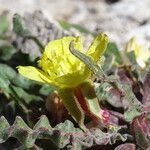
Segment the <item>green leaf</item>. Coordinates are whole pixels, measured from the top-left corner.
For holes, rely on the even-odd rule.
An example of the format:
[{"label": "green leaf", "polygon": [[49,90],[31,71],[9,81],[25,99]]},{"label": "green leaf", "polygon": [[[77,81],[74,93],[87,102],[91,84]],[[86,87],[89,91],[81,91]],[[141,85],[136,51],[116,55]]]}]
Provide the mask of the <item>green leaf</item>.
[{"label": "green leaf", "polygon": [[100,82],[102,83],[98,84],[98,88],[97,86],[96,91],[97,96],[100,101],[107,100],[109,97],[110,99],[110,92],[109,94],[108,89],[112,88],[110,84],[106,82]]},{"label": "green leaf", "polygon": [[0,57],[1,59],[6,61],[10,59],[11,59],[12,56],[16,53],[16,49],[11,45],[3,45],[5,46],[0,46]]},{"label": "green leaf", "polygon": [[136,97],[132,91],[132,89],[128,84],[124,83],[125,84],[120,84],[118,83],[119,86],[122,91],[123,91],[124,97],[125,100],[129,100],[128,101],[130,105],[130,107],[135,107],[139,108],[140,111],[142,108],[142,104],[141,103]]},{"label": "green leaf", "polygon": [[108,42],[107,48],[105,54],[106,58],[108,56],[112,56],[113,55],[114,56],[116,61],[118,64],[122,64],[123,63],[122,60],[121,54],[118,48],[117,49],[117,45],[114,43],[110,42],[109,44]]},{"label": "green leaf", "polygon": [[25,37],[27,37],[31,35],[31,33],[27,28],[25,25],[25,22],[24,24],[23,20],[19,14],[15,14],[13,17],[13,28],[14,32],[20,36]]},{"label": "green leaf", "polygon": [[12,81],[15,85],[24,89],[28,90],[33,87],[36,86],[34,85],[38,83],[34,81],[24,77],[22,75],[18,74],[17,75]]},{"label": "green leaf", "polygon": [[9,137],[13,137],[17,138],[20,143],[22,144],[22,148],[26,149],[31,148],[33,148],[32,149],[36,147],[35,143],[36,139],[40,139],[51,140],[57,147],[57,149],[70,149],[70,148],[75,149],[79,149],[89,148],[94,145],[104,145],[108,144],[111,145],[115,143],[117,142],[115,141],[121,141],[125,142],[129,136],[130,139],[132,137],[125,134],[122,135],[116,131],[112,133],[107,133],[103,132],[98,128],[93,128],[89,130],[87,131],[89,132],[84,132],[80,129],[79,128],[75,128],[72,122],[68,120],[67,120],[63,123],[58,124],[58,125],[53,128],[51,128],[51,127],[48,120],[46,116],[41,116],[39,122],[34,126],[33,130],[27,126],[27,125],[20,117],[16,117],[15,123],[11,126],[7,123],[7,120],[3,117],[0,118],[0,122],[2,121],[5,123],[0,124],[0,144],[1,143],[5,142]]},{"label": "green leaf", "polygon": [[42,128],[47,128],[48,130],[52,130],[52,128],[47,117],[44,115],[43,114],[40,118],[40,119],[36,124],[33,129],[36,130],[38,130]]},{"label": "green leaf", "polygon": [[[13,17],[13,29],[16,34],[24,38],[27,38],[33,40],[39,47],[41,52],[43,52],[44,48],[43,44],[39,40],[36,36],[32,34],[30,30],[27,28],[23,19],[19,14],[15,14]],[[30,59],[32,60],[35,58],[31,58],[34,56],[30,56]]]},{"label": "green leaf", "polygon": [[5,33],[8,29],[9,24],[7,18],[7,16],[3,15],[1,15],[0,18],[0,34],[1,34]]},{"label": "green leaf", "polygon": [[9,97],[10,89],[9,87],[10,83],[8,79],[7,81],[7,79],[0,76],[0,92],[3,93],[8,97]]},{"label": "green leaf", "polygon": [[31,94],[27,93],[26,91],[19,87],[13,86],[11,86],[16,93],[18,97],[19,98],[24,100],[26,104],[29,104],[33,101],[38,101],[36,102],[41,101],[42,101],[42,98],[38,96]]},{"label": "green leaf", "polygon": [[8,97],[9,97],[10,91],[11,91],[9,85],[10,87],[10,81],[14,78],[16,77],[16,72],[9,66],[5,64],[0,64],[0,88],[1,92],[2,92]]},{"label": "green leaf", "polygon": [[14,69],[6,64],[4,64],[0,63],[0,76],[4,77],[2,78],[6,78],[10,80],[11,80],[16,77],[16,73]]},{"label": "green leaf", "polygon": [[9,134],[7,131],[7,130],[10,126],[8,122],[5,118],[5,117],[2,116],[0,119],[0,143],[2,143],[6,141]]},{"label": "green leaf", "polygon": [[94,85],[92,85],[92,84],[88,82],[85,82],[80,85],[81,89],[82,92],[85,99],[88,104],[89,109],[89,113],[91,113],[91,116],[95,117],[93,118],[97,117],[97,120],[100,120],[102,116],[101,115],[101,111],[98,100],[96,94],[94,87]]},{"label": "green leaf", "polygon": [[136,143],[141,149],[145,150],[149,150],[150,146],[150,141],[149,137],[150,133],[150,120],[147,119],[147,118],[150,114],[149,112],[145,112],[140,115],[136,117],[132,120],[131,126],[132,132],[134,136],[134,138],[136,142]]},{"label": "green leaf", "polygon": [[129,103],[129,107],[128,108],[125,112],[124,115],[127,121],[132,121],[132,119],[142,113],[143,109],[143,107],[140,101],[138,101],[138,100],[132,91],[131,87],[127,84],[126,83],[122,84],[121,84],[118,82],[117,84],[119,88],[123,93],[124,96],[122,97],[123,99],[121,100],[127,101]]},{"label": "green leaf", "polygon": [[72,122],[68,120],[67,120],[63,123],[61,123],[57,125],[54,129],[54,133],[55,131],[59,131],[60,135],[59,137],[57,134],[51,137],[52,140],[58,148],[64,148],[65,146],[65,145],[69,144],[69,138],[71,135],[72,134],[80,132],[82,133],[82,130],[75,128]]},{"label": "green leaf", "polygon": [[29,131],[31,131],[31,130],[21,117],[17,116],[15,121],[13,125],[14,126],[20,128],[25,129]]},{"label": "green leaf", "polygon": [[87,29],[77,24],[74,24],[68,23],[64,21],[59,21],[60,26],[64,29],[67,30],[72,29],[70,28],[75,28],[76,29],[82,33],[91,34],[93,36],[95,36],[94,33],[93,33]]},{"label": "green leaf", "polygon": [[127,56],[129,60],[132,64],[137,64],[136,59],[135,52],[133,51],[129,52],[127,52]]},{"label": "green leaf", "polygon": [[105,58],[104,63],[102,65],[102,70],[103,68],[104,72],[107,72],[112,71],[113,67],[113,66],[115,63],[115,57],[112,55],[107,55]]},{"label": "green leaf", "polygon": [[126,112],[125,110],[124,116],[126,120],[126,121],[130,122],[137,116],[141,114],[141,112],[139,112],[138,108],[134,107],[129,108]]},{"label": "green leaf", "polygon": [[31,130],[23,120],[22,118],[18,117],[17,116],[13,126],[16,128],[13,130],[13,136],[17,138],[26,148],[30,148],[33,147],[33,146],[35,142],[35,140],[37,136],[37,134],[32,134],[32,128]]},{"label": "green leaf", "polygon": [[40,89],[39,93],[43,95],[47,96],[53,92],[54,92],[55,89],[56,88],[49,85],[45,85],[47,84],[43,85]]},{"label": "green leaf", "polygon": [[73,93],[72,89],[61,89],[57,92],[59,92],[59,95],[62,99],[63,103],[70,114],[75,120],[77,123],[78,121],[79,126],[84,130],[86,130],[86,129],[84,125],[84,114],[82,108],[81,109],[80,105],[76,100]]}]

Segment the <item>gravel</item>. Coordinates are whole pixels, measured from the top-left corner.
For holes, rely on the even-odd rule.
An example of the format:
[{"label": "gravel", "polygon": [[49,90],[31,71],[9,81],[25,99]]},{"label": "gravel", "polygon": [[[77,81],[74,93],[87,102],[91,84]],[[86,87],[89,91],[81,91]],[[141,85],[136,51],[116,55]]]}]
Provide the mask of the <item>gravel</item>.
[{"label": "gravel", "polygon": [[[26,12],[30,13],[38,9],[42,10],[45,16],[50,20],[56,21],[57,20],[63,20],[67,21],[71,23],[79,24],[87,28],[93,32],[106,32],[109,36],[111,41],[114,41],[122,48],[124,45],[131,37],[136,36],[138,40],[142,43],[150,41],[150,0],[104,0],[61,0],[63,1],[57,0],[4,0],[0,0],[0,8],[10,9],[12,13],[17,12],[23,14]],[[50,34],[46,35],[47,36],[51,35]]]}]

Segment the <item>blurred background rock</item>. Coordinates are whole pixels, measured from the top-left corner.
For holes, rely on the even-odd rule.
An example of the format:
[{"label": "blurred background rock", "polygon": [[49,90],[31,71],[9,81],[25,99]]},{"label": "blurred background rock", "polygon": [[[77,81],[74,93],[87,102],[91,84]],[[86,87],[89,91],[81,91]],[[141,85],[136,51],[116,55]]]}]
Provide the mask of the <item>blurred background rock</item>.
[{"label": "blurred background rock", "polygon": [[150,41],[150,0],[0,0],[0,14],[5,9],[9,10],[12,14],[16,12],[23,14],[26,12],[31,13],[35,10],[42,10],[45,16],[50,20],[54,20],[54,22],[58,20],[63,20],[72,23],[78,24],[89,29],[90,31],[98,33],[99,32],[106,32],[109,36],[111,41],[115,41],[119,46],[121,45],[123,46],[125,42],[129,40],[131,37],[136,36],[140,42],[144,43]]}]

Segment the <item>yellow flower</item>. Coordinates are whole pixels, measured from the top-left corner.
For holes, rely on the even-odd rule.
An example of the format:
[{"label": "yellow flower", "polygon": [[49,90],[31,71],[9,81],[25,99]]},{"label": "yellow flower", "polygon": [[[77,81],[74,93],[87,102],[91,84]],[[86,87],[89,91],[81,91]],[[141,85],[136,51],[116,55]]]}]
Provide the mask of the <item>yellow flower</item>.
[{"label": "yellow flower", "polygon": [[85,115],[87,115],[96,122],[102,119],[101,111],[97,97],[94,88],[92,84],[89,80],[91,73],[90,69],[81,61],[72,54],[69,49],[70,43],[73,42],[74,48],[90,57],[96,64],[100,58],[103,54],[106,48],[108,42],[108,38],[105,34],[101,34],[96,37],[91,45],[88,50],[89,51],[84,51],[83,48],[80,37],[64,37],[60,39],[50,42],[45,48],[45,50],[41,58],[38,62],[39,68],[31,66],[18,66],[19,73],[28,78],[44,83],[50,84],[54,86],[58,87],[57,91],[65,106],[70,114],[83,130],[86,130],[86,127],[84,125],[84,121]]},{"label": "yellow flower", "polygon": [[144,68],[146,66],[146,62],[149,60],[150,56],[150,49],[149,51],[148,47],[144,46],[141,45],[137,42],[135,37],[134,37],[131,39],[130,40],[127,44],[127,50],[126,48],[127,52],[129,52],[134,51],[136,59],[137,62],[140,67]]},{"label": "yellow flower", "polygon": [[45,48],[45,50],[41,58],[38,62],[39,66],[39,68],[38,68],[31,66],[18,66],[18,69],[19,73],[26,77],[43,83],[47,83],[55,86],[61,88],[75,87],[79,85],[81,83],[87,80],[91,74],[91,72],[86,65],[73,55],[71,53],[69,50],[69,46],[71,42],[72,41],[73,41],[75,49],[80,51],[91,57],[95,62],[97,62],[105,50],[108,42],[108,37],[104,34],[99,34],[95,39],[86,53],[83,49],[83,46],[81,42],[81,38],[79,37],[64,37],[60,39],[50,42]]}]

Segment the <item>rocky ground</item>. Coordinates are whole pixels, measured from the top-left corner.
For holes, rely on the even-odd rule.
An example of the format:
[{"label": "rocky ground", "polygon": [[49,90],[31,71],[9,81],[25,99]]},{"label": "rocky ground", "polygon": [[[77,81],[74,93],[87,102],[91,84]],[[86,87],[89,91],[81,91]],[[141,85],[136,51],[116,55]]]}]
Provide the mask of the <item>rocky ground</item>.
[{"label": "rocky ground", "polygon": [[133,36],[137,36],[138,40],[142,42],[149,42],[150,40],[150,0],[24,0],[0,0],[0,11],[6,9],[11,10],[11,13],[18,12],[22,14],[25,12],[32,12],[38,9],[42,10],[47,18],[51,20],[63,20],[67,21],[71,23],[79,24],[87,28],[93,32],[106,32],[109,36],[111,41],[115,41],[119,45],[123,44]]}]

